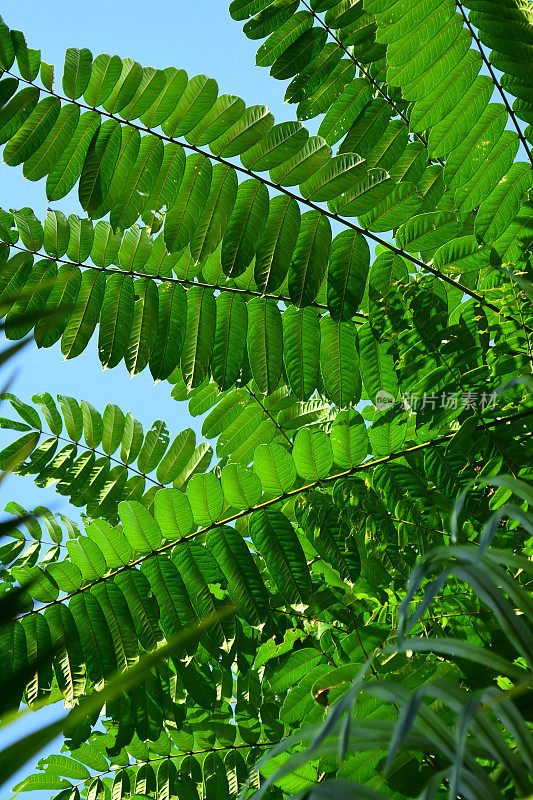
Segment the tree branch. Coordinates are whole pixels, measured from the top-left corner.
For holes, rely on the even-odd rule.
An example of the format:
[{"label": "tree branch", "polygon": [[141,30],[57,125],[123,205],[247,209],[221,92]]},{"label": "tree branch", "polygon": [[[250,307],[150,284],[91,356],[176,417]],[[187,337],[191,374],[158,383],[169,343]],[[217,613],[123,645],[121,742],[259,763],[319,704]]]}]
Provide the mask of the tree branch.
[{"label": "tree branch", "polygon": [[493,81],[494,85],[501,97],[527,156],[533,166],[533,155],[519,125],[517,118],[500,83],[488,58],[487,58],[480,40],[476,33],[460,0],[456,0],[456,4],[461,12],[464,21],[482,57],[484,63]]},{"label": "tree branch", "polygon": [[[285,500],[316,488],[321,485],[331,483],[377,466],[397,460],[407,455],[449,442],[456,432],[419,444],[374,460],[367,461],[350,469],[313,481],[306,485],[287,491],[280,495],[248,508],[235,513],[229,517],[217,521],[185,536],[178,540],[171,541],[104,575],[87,584],[79,589],[33,610],[19,616],[20,618],[40,612],[48,607],[68,600],[84,591],[109,579],[122,572],[134,568],[149,558],[164,552],[174,547],[181,542],[193,540],[198,536],[202,536],[220,526],[229,524],[245,517],[257,510],[262,510]],[[486,423],[489,427],[495,427],[529,417],[533,414],[533,408],[508,417],[499,418]]]},{"label": "tree branch", "polygon": [[246,388],[251,397],[256,401],[266,415],[273,423],[277,429],[284,437],[292,450],[293,444],[290,438],[287,434],[279,424],[270,413],[263,403],[247,385]]},{"label": "tree branch", "polygon": [[[266,294],[253,290],[219,284],[211,284],[200,281],[169,276],[154,275],[149,273],[131,270],[125,270],[118,267],[100,267],[84,262],[75,262],[67,259],[54,257],[36,250],[32,250],[16,244],[5,243],[9,247],[58,263],[90,269],[111,274],[127,274],[133,277],[147,278],[164,283],[177,283],[189,288],[194,287],[203,288],[214,291],[218,291],[270,299],[288,304],[292,302],[288,297],[272,294]],[[315,302],[309,305],[321,311],[328,311],[327,305]],[[366,322],[367,315],[358,311],[354,316]]]},{"label": "tree branch", "polygon": [[[469,296],[507,320],[517,322],[515,318],[505,314],[502,310],[479,294],[468,287],[453,279],[404,250],[396,246],[367,229],[353,223],[338,214],[325,209],[316,203],[246,168],[189,143],[180,141],[149,128],[136,124],[129,120],[124,120],[110,113],[99,110],[100,115],[115,120],[120,124],[129,126],[143,133],[147,133],[157,137],[162,140],[179,146],[197,153],[219,163],[232,167],[236,171],[256,179],[278,192],[284,194],[346,227],[370,239],[409,261],[420,269],[427,271]],[[5,69],[3,74],[7,74],[63,101],[88,110],[96,110],[91,106],[65,97],[45,88],[41,88],[33,82],[16,75]]]},{"label": "tree branch", "polygon": [[[310,6],[305,0],[299,0],[308,10],[328,34],[358,68],[362,74],[366,77],[375,89],[393,109],[407,126],[409,128],[410,120],[401,110],[394,101],[383,89],[380,85],[354,56],[336,35],[333,31],[319,16]],[[427,148],[428,144],[427,140],[418,132],[412,131],[413,135]],[[444,167],[444,162],[437,158],[438,163]]]}]

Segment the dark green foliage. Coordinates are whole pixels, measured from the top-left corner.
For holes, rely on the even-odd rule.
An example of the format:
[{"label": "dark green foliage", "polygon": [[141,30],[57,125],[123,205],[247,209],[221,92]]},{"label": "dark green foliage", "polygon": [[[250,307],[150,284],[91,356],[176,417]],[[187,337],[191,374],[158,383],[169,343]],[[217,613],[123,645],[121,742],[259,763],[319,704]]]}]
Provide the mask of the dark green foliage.
[{"label": "dark green foliage", "polygon": [[[525,0],[446,2],[396,0],[233,0],[229,11],[258,45],[257,63],[284,81],[298,120],[276,124],[268,109],[219,93],[215,80],[69,47],[60,91],[54,88],[53,73],[19,32],[0,24],[0,132],[6,166],[20,165],[29,180],[46,180],[47,199],[54,204],[76,186],[86,218],[66,217],[55,207],[40,221],[29,208],[0,212],[0,302],[6,338],[18,342],[33,330],[39,348],[58,344],[66,359],[81,355],[95,333],[103,367],[125,365],[132,377],[146,368],[197,416],[204,415],[201,443],[190,428],[169,437],[170,421],[156,420],[148,432],[129,414],[110,403],[102,413],[81,399],[35,394],[31,404],[6,393],[0,426],[14,434],[0,454],[0,466],[56,489],[83,513],[84,529],[40,506],[30,513],[10,502],[1,547],[3,590],[0,658],[3,711],[60,698],[88,713],[73,715],[61,755],[47,755],[17,789],[46,789],[58,800],[294,798],[495,798],[532,795],[531,601],[532,473],[531,417],[533,208],[531,189],[533,11]],[[50,740],[41,734],[19,748],[17,759]],[[310,136],[299,120],[316,119],[319,134]],[[181,650],[160,649],[178,637]],[[0,776],[10,775],[7,751]]]}]

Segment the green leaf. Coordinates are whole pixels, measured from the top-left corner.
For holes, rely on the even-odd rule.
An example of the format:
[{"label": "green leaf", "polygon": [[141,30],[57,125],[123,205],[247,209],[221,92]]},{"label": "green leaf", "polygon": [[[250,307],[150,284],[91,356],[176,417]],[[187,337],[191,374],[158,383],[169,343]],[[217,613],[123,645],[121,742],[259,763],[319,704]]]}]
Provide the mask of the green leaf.
[{"label": "green leaf", "polygon": [[70,236],[70,229],[68,221],[61,211],[48,209],[46,219],[44,225],[44,248],[48,254],[55,258],[61,258],[65,253],[67,249]]},{"label": "green leaf", "polygon": [[175,108],[188,82],[187,75],[184,70],[179,70],[173,67],[168,67],[162,71],[164,76],[165,82],[164,86],[147,110],[140,114],[140,120],[145,127],[153,129],[158,127],[163,122],[167,119]]},{"label": "green leaf", "polygon": [[209,753],[206,758],[203,764],[204,787],[205,797],[211,796],[215,796],[221,800],[230,800],[228,781],[226,774],[226,769],[220,755],[216,753]]},{"label": "green leaf", "polygon": [[151,593],[149,584],[146,578],[139,570],[126,570],[117,574],[114,580],[124,595],[130,609],[138,638],[143,647],[148,650],[154,649],[157,645],[158,640],[162,640],[162,634],[158,626],[159,614],[159,608],[155,599]]},{"label": "green leaf", "polygon": [[493,81],[487,76],[477,76],[448,114],[432,128],[428,142],[430,150],[437,157],[446,156],[460,145],[465,136],[474,126],[485,109],[493,91]]},{"label": "green leaf", "polygon": [[253,377],[259,388],[263,394],[269,394],[275,389],[280,380],[282,367],[282,323],[281,314],[274,301],[264,298],[254,298],[248,302],[248,356]]},{"label": "green leaf", "polygon": [[359,360],[357,349],[357,331],[352,322],[335,322],[330,316],[324,316],[321,321],[320,367],[326,393],[330,400],[340,409],[359,401],[361,393],[361,382]]},{"label": "green leaf", "polygon": [[10,304],[23,288],[31,272],[33,264],[33,259],[30,253],[21,252],[16,254],[3,265],[0,274],[0,302]]},{"label": "green leaf", "polygon": [[313,24],[313,17],[308,11],[302,11],[296,13],[288,20],[275,30],[261,46],[258,50],[256,56],[256,62],[257,66],[270,66],[289,48],[291,44],[297,40],[302,33],[310,29]]},{"label": "green leaf", "polygon": [[120,192],[111,210],[110,221],[113,228],[118,227],[122,229],[127,228],[134,224],[146,204],[146,197],[151,191],[162,164],[164,153],[164,146],[157,136],[147,135],[141,137],[138,155],[125,181],[120,187]]},{"label": "green leaf", "polygon": [[228,593],[238,612],[249,624],[255,627],[259,627],[265,622],[268,612],[268,594],[255,563],[243,538],[233,529],[225,525],[218,527],[207,534],[207,545],[217,561],[228,582]]},{"label": "green leaf", "polygon": [[213,167],[211,186],[208,198],[190,244],[191,255],[196,263],[203,263],[210,254],[214,252],[220,243],[224,235],[235,204],[237,193],[237,178],[235,170],[229,166],[218,164]]},{"label": "green leaf", "polygon": [[303,522],[305,533],[315,549],[325,561],[337,571],[343,580],[353,584],[357,579],[361,571],[361,561],[352,536],[343,514],[336,507],[329,505],[312,507]]},{"label": "green leaf", "polygon": [[353,409],[348,409],[338,413],[332,425],[330,438],[333,454],[334,463],[344,469],[350,469],[362,462],[368,453],[368,437],[365,424],[359,412]]},{"label": "green leaf", "polygon": [[343,321],[351,319],[359,308],[364,294],[370,263],[370,251],[365,238],[358,231],[346,230],[334,237],[331,248],[327,276],[327,293],[328,307],[332,318],[336,321]]},{"label": "green leaf", "polygon": [[273,182],[284,186],[288,186],[303,183],[328,162],[331,157],[331,147],[319,136],[311,136],[304,145],[291,156],[278,165],[270,169],[270,177]]},{"label": "green leaf", "polygon": [[58,99],[53,97],[47,97],[38,103],[22,126],[6,145],[3,154],[4,162],[10,166],[15,166],[22,163],[35,153],[42,144],[53,127],[58,117],[60,109],[60,103]]},{"label": "green leaf", "polygon": [[259,290],[267,293],[272,292],[280,287],[287,274],[290,261],[297,241],[300,228],[300,214],[298,206],[295,200],[285,195],[279,195],[272,198],[267,219],[257,246],[254,268],[254,279]]},{"label": "green leaf", "polygon": [[359,216],[359,221],[362,226],[374,231],[386,231],[396,228],[420,212],[422,205],[422,199],[415,189],[414,185],[406,181],[397,185],[393,192],[388,194],[384,199],[369,212]]},{"label": "green leaf", "polygon": [[292,456],[283,445],[275,443],[261,445],[254,451],[253,468],[260,480],[264,492],[274,496],[281,495],[293,488],[296,478],[296,467]]},{"label": "green leaf", "polygon": [[343,90],[353,79],[355,74],[355,66],[351,59],[340,59],[342,51],[335,43],[331,42],[322,49],[308,66],[306,70],[309,74],[308,79],[304,78],[305,72],[300,72],[295,81],[299,79],[305,86],[297,95],[300,100],[297,110],[298,119],[311,119],[327,111]]},{"label": "green leaf", "polygon": [[101,126],[97,135],[90,143],[80,177],[79,188],[79,201],[83,208],[90,214],[105,200],[110,187],[121,144],[121,131],[119,123],[115,120],[106,120]]},{"label": "green leaf", "polygon": [[26,207],[14,212],[13,216],[23,245],[31,250],[37,251],[41,248],[44,238],[44,232],[41,224],[31,209]]},{"label": "green leaf", "polygon": [[159,526],[162,534],[165,539],[179,539],[188,535],[193,527],[193,517],[190,504],[186,495],[178,489],[163,489],[157,492],[154,502],[154,513],[155,519]]},{"label": "green leaf", "polygon": [[141,83],[143,72],[141,65],[130,58],[126,58],[122,60],[122,69],[118,81],[116,82],[106,100],[101,102],[105,110],[110,114],[117,114],[123,111],[134,97]]},{"label": "green leaf", "polygon": [[70,602],[69,607],[77,627],[82,650],[86,663],[88,676],[94,684],[98,684],[103,680],[111,676],[116,668],[116,662],[113,641],[102,609],[96,597],[87,591],[74,596]]},{"label": "green leaf", "polygon": [[60,267],[53,285],[48,296],[45,307],[45,316],[37,321],[35,328],[35,340],[38,347],[47,347],[59,340],[66,326],[79,294],[82,276],[78,266],[66,264]]},{"label": "green leaf", "polygon": [[167,210],[173,206],[179,191],[185,168],[186,158],[183,148],[172,142],[164,146],[162,162],[150,192],[145,201],[143,212],[143,218],[149,227],[153,227],[156,220],[156,213],[166,206]]},{"label": "green leaf", "polygon": [[111,368],[117,365],[122,359],[126,352],[132,327],[135,306],[133,283],[131,276],[115,274],[107,278],[104,296],[102,304],[99,332],[98,351],[99,357],[104,368]]},{"label": "green leaf", "polygon": [[507,173],[489,195],[481,204],[475,222],[475,232],[477,237],[488,243],[495,241],[508,227],[515,218],[524,196],[531,185],[531,171],[528,164],[519,162],[512,165]]},{"label": "green leaf", "polygon": [[129,103],[121,112],[121,116],[127,120],[139,118],[147,111],[151,108],[154,102],[160,95],[164,91],[166,83],[166,76],[164,70],[157,70],[152,67],[145,67],[142,71],[142,77],[137,90]]},{"label": "green leaf", "polygon": [[243,26],[243,31],[248,38],[253,39],[259,39],[263,38],[271,33],[292,16],[298,7],[296,0],[276,0],[267,7],[261,11],[251,20]]},{"label": "green leaf", "polygon": [[394,180],[385,170],[377,169],[369,169],[367,175],[358,181],[355,186],[340,197],[336,198],[328,203],[330,210],[344,217],[357,216],[370,212],[392,193],[396,185]]},{"label": "green leaf", "polygon": [[314,302],[326,273],[332,237],[331,227],[328,219],[318,211],[309,211],[302,215],[300,231],[294,252],[290,263],[288,280],[289,294],[292,301],[297,307],[304,307]]},{"label": "green leaf", "polygon": [[[41,614],[23,618],[21,624],[25,634],[29,663],[33,665],[26,684],[25,693],[25,700],[30,708],[34,708],[37,703],[48,700],[52,686],[52,667],[49,656],[52,646],[49,627],[46,620]],[[46,575],[46,579],[54,591],[48,596],[55,599],[57,595],[53,579]]]},{"label": "green leaf", "polygon": [[[389,410],[381,411],[374,416],[372,424],[369,429],[370,444],[372,453],[376,458],[383,457],[397,452],[401,450],[407,434],[407,420],[404,418],[398,418],[398,414],[394,415],[394,409],[390,408]],[[378,408],[382,407],[387,408],[387,402],[390,397],[385,397],[385,405],[379,406],[379,394],[376,401]]]},{"label": "green leaf", "polygon": [[45,790],[55,790],[65,788],[71,788],[70,782],[65,779],[55,775],[44,774],[39,774],[29,775],[14,787],[14,790],[18,792],[26,791]]},{"label": "green leaf", "polygon": [[94,60],[88,85],[84,92],[84,100],[90,106],[94,107],[102,105],[108,97],[116,84],[121,74],[122,68],[122,60],[117,56],[110,57],[108,54],[100,54]]},{"label": "green leaf", "polygon": [[66,777],[81,781],[90,778],[90,773],[85,766],[78,761],[63,755],[52,754],[46,757],[45,762],[46,767],[50,767],[59,774]]},{"label": "green leaf", "polygon": [[55,435],[61,434],[63,427],[62,418],[52,397],[49,393],[42,393],[41,395],[32,395],[32,402],[33,402],[40,407],[44,417],[51,432]]},{"label": "green leaf", "polygon": [[69,99],[74,100],[83,95],[88,87],[91,78],[92,58],[91,52],[87,49],[68,48],[65,57],[65,63],[62,82],[63,91]]},{"label": "green leaf", "polygon": [[0,111],[0,145],[8,142],[11,138],[18,131],[29,116],[37,104],[39,97],[39,90],[34,87],[25,87],[16,94]]},{"label": "green leaf", "polygon": [[156,284],[150,279],[140,279],[134,283],[135,300],[130,334],[124,358],[128,371],[132,376],[142,371],[149,362],[154,346],[154,342],[158,324],[159,295]]},{"label": "green leaf", "polygon": [[225,275],[232,278],[242,275],[250,264],[255,254],[260,237],[268,215],[269,203],[268,191],[265,185],[257,179],[250,179],[241,183],[238,188],[235,204],[222,241],[221,262]]},{"label": "green leaf", "polygon": [[246,347],[248,316],[246,303],[243,297],[235,293],[222,292],[216,300],[216,323],[211,370],[213,378],[221,391],[225,391],[235,384],[240,374]]},{"label": "green leaf", "polygon": [[329,437],[323,431],[301,428],[297,433],[294,440],[293,453],[294,460],[298,474],[306,480],[315,481],[328,475],[333,465],[333,454]]},{"label": "green leaf", "polygon": [[270,2],[270,0],[232,0],[229,7],[229,12],[234,20],[239,20],[246,19],[265,8]]},{"label": "green leaf", "polygon": [[84,579],[84,582],[96,580],[108,571],[104,556],[97,545],[93,540],[86,537],[80,537],[79,539],[67,541],[67,549],[70,559],[79,569]]},{"label": "green leaf", "polygon": [[260,105],[248,107],[241,116],[232,125],[213,141],[211,141],[209,146],[213,154],[220,157],[227,158],[235,156],[245,152],[262,140],[272,127],[274,119],[267,107]]},{"label": "green leaf", "polygon": [[296,40],[292,42],[276,60],[272,66],[270,72],[271,76],[279,80],[284,80],[295,75],[311,61],[320,52],[326,41],[327,37],[327,31],[318,27],[313,27],[308,30],[304,31]]},{"label": "green leaf", "polygon": [[519,141],[516,135],[509,131],[504,131],[497,142],[489,152],[490,156],[482,160],[480,153],[479,158],[480,163],[476,164],[476,172],[466,184],[459,187],[456,193],[456,199],[459,210],[467,212],[477,207],[498,184],[510,167],[514,160],[518,151]]},{"label": "green leaf", "polygon": [[159,288],[159,301],[158,322],[154,340],[154,344],[149,363],[150,371],[155,381],[164,380],[170,376],[179,362],[183,345],[185,329],[184,321],[187,311],[187,299],[185,290],[178,283],[170,284],[162,283]]},{"label": "green leaf", "polygon": [[194,432],[190,429],[186,429],[177,435],[158,465],[156,473],[158,480],[162,483],[171,483],[182,471],[193,454],[195,443],[195,437]]},{"label": "green leaf", "polygon": [[305,128],[298,122],[289,121],[274,125],[257,143],[241,154],[241,161],[246,168],[255,171],[263,171],[272,169],[282,164],[296,154],[307,142],[309,135]]},{"label": "green leaf", "polygon": [[162,539],[162,533],[156,521],[145,507],[139,501],[123,501],[118,506],[118,511],[123,528],[124,534],[133,551],[139,553],[148,553],[155,550],[160,546]]},{"label": "green leaf", "polygon": [[3,69],[9,70],[13,64],[15,57],[15,50],[9,29],[2,21],[0,24],[0,64]]},{"label": "green leaf", "polygon": [[245,104],[243,100],[234,95],[229,95],[225,94],[218,97],[208,112],[203,116],[191,131],[186,134],[186,140],[192,144],[200,146],[208,144],[217,139],[220,135],[234,124],[242,116],[245,111]]},{"label": "green leaf", "polygon": [[380,97],[368,103],[359,113],[341,144],[338,152],[345,153],[351,153],[356,152],[365,158],[370,155],[373,149],[386,134],[389,127],[389,122],[391,114],[391,107]]},{"label": "green leaf", "polygon": [[137,459],[137,465],[140,471],[144,473],[150,473],[159,463],[168,446],[169,438],[167,427],[164,421],[160,420],[156,420],[147,433]]},{"label": "green leaf", "polygon": [[121,242],[121,235],[118,231],[114,233],[108,222],[101,220],[96,225],[94,229],[94,236],[90,255],[92,260],[98,267],[103,268],[112,264],[117,260]]},{"label": "green leaf", "polygon": [[120,408],[114,404],[108,403],[103,414],[102,447],[105,453],[109,455],[113,454],[116,450],[121,442],[124,433],[125,419],[124,415]]},{"label": "green leaf", "polygon": [[[398,389],[398,380],[395,372],[393,355],[389,351],[389,344],[385,342],[378,342],[375,337],[368,323],[359,328],[358,332],[359,340],[359,349],[362,379],[369,398],[374,402],[386,402],[386,396],[390,395],[395,399]],[[385,398],[380,400],[379,393],[385,393]]]},{"label": "green leaf", "polygon": [[218,87],[216,81],[208,78],[204,75],[197,75],[189,80],[170,115],[162,124],[163,132],[170,137],[178,137],[191,131],[209,111],[215,102],[218,92]]},{"label": "green leaf", "polygon": [[106,285],[106,277],[104,273],[88,270],[82,274],[80,287],[76,305],[67,323],[61,339],[61,351],[66,359],[73,358],[79,355],[86,347],[95,329],[103,302]]},{"label": "green leaf", "polygon": [[301,194],[308,199],[319,202],[333,199],[349,189],[354,181],[363,177],[366,172],[366,161],[357,155],[352,153],[335,156],[311,177],[299,186]]},{"label": "green leaf", "polygon": [[203,526],[209,526],[220,518],[224,504],[224,497],[220,483],[217,477],[212,473],[208,473],[204,475],[198,474],[193,476],[188,483],[186,491],[191,507],[194,519],[197,524]]},{"label": "green leaf", "polygon": [[142,425],[128,412],[124,419],[123,431],[121,435],[120,448],[120,458],[125,464],[132,463],[137,458],[143,443],[144,437]]},{"label": "green leaf", "polygon": [[399,247],[413,253],[437,248],[457,237],[463,228],[462,224],[453,212],[433,212],[415,216],[401,226],[396,233],[396,240]]},{"label": "green leaf", "polygon": [[[183,541],[174,548],[172,554],[172,560],[177,567],[182,578],[198,619],[216,616],[216,604],[208,586],[209,575],[204,574],[203,565],[203,555],[210,555],[206,548]],[[228,643],[223,625],[217,624],[202,639],[207,648],[215,646],[217,651],[221,648],[227,649]],[[198,694],[203,696],[203,687],[199,687]],[[198,557],[200,551],[202,557]],[[206,698],[202,698],[205,703]]]},{"label": "green leaf", "polygon": [[95,520],[86,529],[87,536],[96,544],[101,551],[105,559],[108,568],[113,569],[127,564],[131,558],[132,554],[132,550],[130,545],[123,532],[118,528],[113,528],[109,523],[104,520]]},{"label": "green leaf", "polygon": [[[183,581],[177,568],[171,560],[164,554],[151,557],[142,563],[141,570],[148,580],[159,605],[161,626],[167,639],[177,634],[195,619],[195,615]],[[197,642],[191,642],[187,649],[192,654],[196,648]]]},{"label": "green leaf", "polygon": [[57,585],[61,591],[70,592],[76,591],[81,588],[84,582],[80,569],[71,561],[65,560],[61,562],[53,562],[47,565],[47,572]]},{"label": "green leaf", "polygon": [[223,469],[221,473],[221,483],[224,496],[227,503],[232,507],[238,509],[246,509],[252,507],[258,503],[262,493],[261,483],[257,475],[249,468],[240,464],[228,464]]},{"label": "green leaf", "polygon": [[319,652],[313,648],[306,647],[290,654],[288,658],[283,660],[276,675],[272,676],[270,683],[271,689],[276,692],[283,692],[298,684],[303,677],[308,674],[323,658]]},{"label": "green leaf", "polygon": [[317,386],[319,370],[319,360],[317,356],[320,349],[320,327],[318,315],[310,308],[300,309],[289,307],[283,314],[283,355],[287,380],[292,391],[298,399],[305,401],[313,394]]},{"label": "green leaf", "polygon": [[214,342],[216,311],[216,303],[213,294],[207,289],[193,287],[187,291],[187,313],[186,330],[181,360],[181,371],[187,388],[194,388],[200,385],[206,376],[210,365]]},{"label": "green leaf", "polygon": [[49,172],[46,184],[46,194],[49,200],[54,201],[64,197],[74,186],[82,173],[89,148],[100,126],[100,116],[94,111],[87,111],[79,117],[74,133],[67,142],[66,134],[60,137],[50,153],[50,162],[54,165]]},{"label": "green leaf", "polygon": [[191,239],[208,197],[211,183],[212,171],[211,163],[207,157],[200,154],[192,153],[186,160],[183,178],[176,198],[172,207],[166,214],[164,230],[165,241],[168,251],[172,253],[183,249]]},{"label": "green leaf", "polygon": [[305,556],[295,531],[285,515],[272,509],[254,511],[250,519],[250,536],[257,550],[262,556],[275,584],[287,603],[296,606],[306,605],[310,602],[312,589],[311,579],[307,565]]},{"label": "green leaf", "polygon": [[4,331],[7,339],[21,339],[29,333],[33,326],[36,318],[38,319],[45,306],[47,298],[57,275],[57,269],[54,262],[47,259],[41,259],[34,264],[24,291],[26,295],[13,304],[6,317]]},{"label": "green leaf", "polygon": [[362,13],[361,3],[356,0],[344,0],[336,4],[331,8],[327,10],[324,19],[327,26],[335,30],[344,28],[359,18]]}]

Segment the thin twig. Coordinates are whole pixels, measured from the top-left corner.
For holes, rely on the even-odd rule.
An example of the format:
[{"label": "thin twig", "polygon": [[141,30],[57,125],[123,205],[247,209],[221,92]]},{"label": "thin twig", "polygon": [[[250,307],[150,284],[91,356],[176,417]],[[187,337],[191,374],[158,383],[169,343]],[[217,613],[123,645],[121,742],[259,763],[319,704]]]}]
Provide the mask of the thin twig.
[{"label": "thin twig", "polygon": [[[181,542],[193,540],[220,526],[225,525],[247,516],[257,510],[261,510],[298,495],[311,490],[323,484],[327,484],[403,457],[449,441],[456,433],[450,433],[437,438],[405,449],[380,458],[365,462],[350,469],[314,481],[304,486],[293,489],[259,504],[237,512],[229,517],[215,522],[185,536],[178,540],[171,541],[104,575],[68,594],[19,616],[24,617],[41,611],[50,606],[66,601],[82,592],[111,578],[120,573],[134,568],[141,563],[150,558],[167,551]],[[486,424],[492,426],[497,426],[526,418],[533,414],[533,408],[518,414],[494,420]]]},{"label": "thin twig", "polygon": [[533,157],[528,144],[522,132],[515,114],[489,60],[486,56],[481,42],[474,29],[460,0],[456,0],[456,4],[461,12],[464,21],[476,44],[485,65],[493,81],[494,85],[501,97],[527,156],[533,166]]},{"label": "thin twig", "polygon": [[[502,310],[479,294],[468,287],[453,279],[404,250],[396,246],[367,229],[353,223],[338,214],[325,209],[316,203],[242,166],[235,164],[227,159],[213,154],[195,145],[175,139],[152,129],[136,124],[129,120],[124,120],[111,113],[99,110],[99,114],[115,121],[122,125],[126,125],[140,132],[150,134],[164,141],[175,144],[217,162],[231,167],[236,171],[258,180],[278,192],[286,195],[308,207],[383,246],[392,252],[406,259],[419,268],[429,272],[483,305],[507,320],[517,322],[515,318],[505,314]],[[73,103],[79,107],[89,110],[96,110],[91,106],[65,97],[45,88],[39,87],[33,82],[16,75],[5,69],[5,73],[67,103]]]}]

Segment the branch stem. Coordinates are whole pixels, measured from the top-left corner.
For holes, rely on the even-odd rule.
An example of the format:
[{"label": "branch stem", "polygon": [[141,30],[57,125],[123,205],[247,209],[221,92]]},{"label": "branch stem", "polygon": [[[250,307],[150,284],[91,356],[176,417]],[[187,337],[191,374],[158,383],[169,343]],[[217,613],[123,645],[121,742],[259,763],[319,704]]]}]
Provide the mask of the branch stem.
[{"label": "branch stem", "polygon": [[[169,542],[156,549],[142,555],[125,565],[116,569],[76,590],[31,611],[20,615],[19,619],[39,612],[50,606],[66,601],[86,590],[109,579],[122,572],[134,568],[149,558],[167,551],[183,541],[189,541],[205,534],[219,526],[226,525],[245,517],[257,510],[261,510],[318,487],[324,484],[328,484],[372,468],[398,459],[410,454],[434,447],[449,441],[456,433],[449,433],[435,439],[409,447],[380,458],[364,462],[350,469],[319,479],[248,508],[235,513],[229,517],[215,522],[183,537],[179,540]],[[493,427],[527,418],[533,414],[533,407],[523,412],[507,417],[499,418],[486,423],[487,426]]]},{"label": "branch stem", "polygon": [[[515,318],[505,314],[502,310],[479,294],[468,287],[453,279],[404,250],[394,245],[366,228],[363,228],[335,213],[325,209],[316,203],[244,167],[187,142],[180,141],[149,128],[134,123],[130,120],[124,120],[111,113],[99,110],[100,115],[116,121],[122,125],[126,125],[142,133],[149,133],[166,142],[175,144],[226,166],[232,167],[235,171],[260,181],[265,185],[287,196],[350,229],[355,231],[388,249],[392,252],[404,258],[420,269],[427,271],[462,292],[509,321],[518,322]],[[96,110],[91,106],[65,97],[45,88],[37,86],[34,82],[20,77],[5,69],[5,73],[59,99],[64,102],[73,103],[79,107],[89,110]],[[532,334],[533,330],[528,329]]]}]

